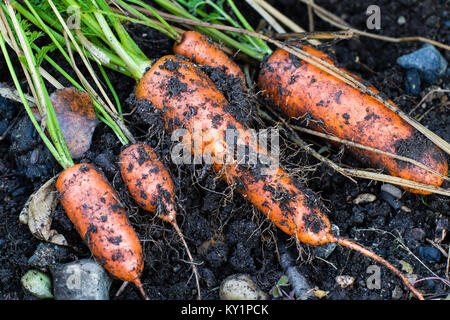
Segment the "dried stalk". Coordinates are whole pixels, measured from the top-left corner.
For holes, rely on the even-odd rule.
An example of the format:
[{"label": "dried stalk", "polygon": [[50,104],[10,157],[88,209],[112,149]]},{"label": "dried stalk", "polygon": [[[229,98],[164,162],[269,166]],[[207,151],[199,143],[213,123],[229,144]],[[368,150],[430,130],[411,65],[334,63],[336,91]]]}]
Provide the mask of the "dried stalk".
[{"label": "dried stalk", "polygon": [[[279,21],[281,22],[295,33],[304,33],[307,31],[301,27],[294,22],[264,0],[255,0],[258,4],[274,17]],[[321,42],[315,39],[311,39],[307,41],[309,42],[313,45],[317,45],[321,44]],[[311,27],[309,31],[310,32],[312,32]]]},{"label": "dried stalk", "polygon": [[244,0],[256,11],[273,27],[276,32],[280,33],[284,33],[286,32],[282,26],[278,24],[274,18],[269,14],[268,14],[264,8],[260,6],[259,1],[255,0]]},{"label": "dried stalk", "polygon": [[351,141],[343,139],[324,133],[294,125],[290,124],[291,128],[295,129],[295,130],[314,135],[323,138],[350,146],[377,153],[391,157],[398,160],[407,162],[419,167],[440,177],[450,182],[450,178],[441,174],[419,162],[413,159],[388,152],[375,148],[370,147]]},{"label": "dried stalk", "polygon": [[360,35],[376,39],[395,43],[413,41],[417,41],[431,44],[437,46],[446,50],[450,50],[450,46],[431,39],[426,38],[418,36],[402,37],[398,38],[380,35],[371,33],[364,31],[359,30],[350,26],[344,21],[332,13],[328,11],[322,7],[309,0],[298,0],[303,3],[314,8],[315,14],[323,20],[338,28],[343,29],[348,29]]},{"label": "dried stalk", "polygon": [[[291,126],[282,118],[277,115],[277,121],[281,122],[284,126],[285,132],[288,138],[302,148],[309,154],[345,176],[354,182],[357,183],[352,177],[374,180],[397,185],[404,187],[410,188],[443,195],[450,196],[450,190],[445,189],[405,179],[384,174],[350,168],[345,168],[338,165],[329,159],[323,156],[313,149],[302,140]],[[259,109],[259,113],[261,117],[273,122],[276,122],[271,116]]]}]

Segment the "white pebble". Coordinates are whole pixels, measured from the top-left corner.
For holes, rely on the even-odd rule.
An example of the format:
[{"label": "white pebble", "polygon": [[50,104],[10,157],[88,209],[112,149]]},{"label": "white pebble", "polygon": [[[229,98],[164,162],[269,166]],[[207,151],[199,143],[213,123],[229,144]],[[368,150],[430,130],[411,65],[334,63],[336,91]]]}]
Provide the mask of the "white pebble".
[{"label": "white pebble", "polygon": [[220,300],[267,300],[268,298],[267,294],[259,289],[252,279],[248,275],[242,274],[238,274],[227,277],[222,283],[220,289]]},{"label": "white pebble", "polygon": [[342,287],[340,288],[345,288],[350,286],[354,284],[355,278],[348,275],[343,275],[339,276],[336,276],[335,280],[337,284],[338,284]]},{"label": "white pebble", "polygon": [[381,191],[383,191],[390,194],[394,197],[398,199],[400,199],[402,195],[402,191],[398,188],[390,184],[383,184],[381,187]]},{"label": "white pebble", "polygon": [[399,25],[402,25],[406,23],[406,18],[403,16],[399,16],[397,22]]},{"label": "white pebble", "polygon": [[353,201],[354,204],[359,204],[370,203],[376,200],[376,196],[373,194],[368,193],[364,193],[357,196]]}]

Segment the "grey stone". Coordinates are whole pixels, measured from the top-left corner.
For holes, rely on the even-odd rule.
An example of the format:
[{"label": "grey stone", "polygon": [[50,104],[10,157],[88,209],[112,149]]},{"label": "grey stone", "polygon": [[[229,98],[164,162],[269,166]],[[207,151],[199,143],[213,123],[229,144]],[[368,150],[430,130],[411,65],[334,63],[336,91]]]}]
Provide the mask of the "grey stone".
[{"label": "grey stone", "polygon": [[434,83],[441,77],[445,74],[448,64],[444,57],[440,53],[435,47],[429,44],[425,44],[422,48],[411,53],[400,57],[397,59],[397,63],[402,67],[407,70],[413,69],[417,70],[420,74],[422,79],[429,83]]},{"label": "grey stone", "polygon": [[[335,249],[337,245],[336,243],[330,243],[318,246],[317,246],[313,248],[315,256],[319,257],[323,259],[327,259]],[[339,236],[340,229],[335,225],[333,223],[331,229],[333,234],[337,236]]]},{"label": "grey stone", "polygon": [[112,280],[108,273],[98,264],[94,260],[88,259],[84,259],[59,266],[52,270],[53,276],[53,283],[55,300],[109,300],[109,291],[112,281]]}]

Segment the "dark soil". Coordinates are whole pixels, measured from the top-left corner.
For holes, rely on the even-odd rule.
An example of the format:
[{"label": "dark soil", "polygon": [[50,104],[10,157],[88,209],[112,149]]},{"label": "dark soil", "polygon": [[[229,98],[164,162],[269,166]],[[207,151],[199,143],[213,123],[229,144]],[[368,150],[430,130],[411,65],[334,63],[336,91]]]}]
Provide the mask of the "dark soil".
[{"label": "dark soil", "polygon": [[[215,177],[209,166],[193,165],[175,166],[170,159],[171,137],[164,133],[160,116],[145,104],[134,104],[132,97],[135,81],[108,71],[126,112],[135,111],[129,116],[129,127],[138,140],[152,145],[165,162],[175,181],[177,201],[179,208],[178,222],[199,265],[203,299],[219,299],[219,285],[227,276],[237,273],[248,273],[264,291],[269,292],[283,274],[278,258],[277,244],[284,244],[297,262],[299,270],[313,286],[328,292],[327,299],[392,299],[394,288],[399,287],[406,294],[404,284],[385,268],[381,268],[381,289],[367,289],[366,281],[370,275],[366,270],[374,262],[359,254],[338,246],[327,259],[316,259],[314,248],[290,240],[237,193]],[[441,254],[439,261],[429,262],[423,259],[419,247],[431,247],[427,239],[434,239],[438,217],[448,218],[449,200],[439,195],[421,196],[404,192],[400,202],[411,210],[393,209],[380,192],[380,183],[359,179],[355,183],[306,155],[290,142],[282,140],[282,165],[303,181],[324,200],[331,222],[339,227],[341,235],[354,240],[372,250],[401,269],[400,259],[409,263],[418,279],[435,275],[446,278],[447,259]],[[18,219],[19,214],[31,193],[60,170],[18,104],[0,99],[0,137],[7,128],[12,127],[0,142],[0,299],[36,299],[24,291],[19,279],[30,267],[28,261],[40,243]],[[90,150],[78,161],[92,163],[101,168],[118,192],[129,213],[129,218],[142,241],[145,255],[145,268],[141,279],[150,299],[196,299],[196,289],[183,247],[171,226],[139,209],[128,193],[118,173],[117,157],[123,148],[109,128],[101,123],[96,129]],[[384,1],[316,0],[315,2],[343,18],[355,28],[366,29],[366,8],[373,3],[381,7],[381,30],[375,32],[395,37],[417,35],[450,44],[450,28],[443,23],[449,19],[449,7],[446,1],[418,0]],[[372,83],[408,113],[422,98],[405,95],[404,72],[395,62],[396,58],[421,47],[422,43],[410,42],[397,44],[366,38],[328,42],[325,46],[333,51],[339,64]],[[234,80],[225,78],[218,70],[205,69],[230,102],[229,111],[250,127],[259,128],[269,125],[256,117],[255,108],[258,103],[251,95],[243,94]],[[61,261],[90,257],[90,253],[59,204],[53,215],[53,228],[65,236],[70,245]],[[446,140],[450,140],[450,114],[447,106],[442,106],[443,95],[437,95],[413,114],[422,114],[429,108],[434,108],[420,122]],[[157,32],[140,27],[130,26],[129,30],[150,59],[171,53],[172,42]],[[296,0],[269,1],[302,26],[308,26],[306,8]],[[304,140],[329,148],[324,153],[334,161],[356,167],[365,167],[345,151],[303,135]],[[445,297],[450,290],[440,281],[424,281],[416,286],[431,297]],[[361,193],[372,193],[378,197],[373,203],[354,205],[353,200]],[[334,281],[337,275],[349,275],[355,278],[353,286],[343,289]],[[137,290],[130,284],[118,299],[141,299]],[[0,59],[0,81],[13,85],[4,62]],[[335,30],[326,23],[315,17],[315,30]],[[449,72],[437,85],[449,90]],[[401,246],[399,240],[427,266],[429,270]],[[421,97],[433,87],[422,83]],[[111,294],[121,286],[120,281],[114,281]],[[252,14],[249,18],[253,25],[257,25],[258,17]],[[404,16],[407,22],[399,26],[397,22],[399,16]],[[449,242],[448,236],[440,245],[448,250]],[[450,52],[440,50],[449,63]],[[257,74],[258,64],[251,69]]]}]

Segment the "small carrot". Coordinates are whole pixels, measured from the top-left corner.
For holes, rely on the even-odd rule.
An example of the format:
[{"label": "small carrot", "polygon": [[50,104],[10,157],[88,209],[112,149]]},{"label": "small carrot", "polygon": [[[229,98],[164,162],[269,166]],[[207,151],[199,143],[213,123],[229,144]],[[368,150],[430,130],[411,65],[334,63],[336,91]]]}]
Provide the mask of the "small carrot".
[{"label": "small carrot", "polygon": [[[448,164],[441,150],[423,136],[397,114],[369,95],[361,92],[343,81],[311,64],[300,60],[283,49],[277,49],[262,66],[259,76],[258,85],[264,96],[271,100],[276,111],[290,118],[309,117],[308,126],[316,130],[320,131],[373,148],[414,159],[444,176],[448,174]],[[385,155],[357,148],[349,149],[357,158],[362,159],[379,168],[385,168],[391,175],[418,182],[435,186],[439,186],[444,182],[443,178],[417,166],[397,160]],[[306,45],[298,47],[310,54],[334,65],[333,61],[324,53]],[[412,189],[407,190],[416,193],[429,194],[429,192]],[[379,92],[373,87],[369,87],[375,93]],[[345,69],[338,69],[349,74]]]},{"label": "small carrot", "polygon": [[201,299],[201,294],[197,269],[188,246],[176,220],[176,205],[174,197],[174,183],[164,165],[150,146],[145,144],[136,143],[128,147],[121,152],[119,159],[121,175],[131,194],[140,207],[149,212],[156,213],[159,218],[171,224],[180,237],[192,264],[193,270],[195,275],[198,294],[198,299]]},{"label": "small carrot", "polygon": [[348,240],[332,235],[330,222],[321,209],[317,196],[306,189],[286,172],[280,168],[266,167],[266,174],[259,174],[258,170],[234,161],[227,163],[216,161],[232,151],[226,140],[227,130],[233,129],[237,137],[237,144],[247,146],[249,150],[275,162],[267,151],[250,138],[250,133],[230,114],[226,112],[227,100],[207,76],[192,64],[174,56],[165,56],[158,60],[138,83],[135,92],[136,98],[151,102],[153,106],[161,111],[168,131],[184,128],[192,134],[196,128],[203,131],[200,151],[211,151],[212,167],[222,179],[237,186],[237,191],[252,203],[278,227],[286,233],[309,245],[321,245],[327,243],[336,243],[357,251],[384,265],[401,278],[405,285],[419,298],[423,299],[422,295],[411,285],[405,276],[387,261],[368,250]]},{"label": "small carrot", "polygon": [[65,169],[56,180],[56,188],[60,195],[60,201],[64,209],[80,235],[92,253],[111,275],[121,280],[134,283],[140,291],[144,298],[148,299],[142,286],[140,279],[143,269],[143,257],[141,245],[136,233],[127,218],[126,212],[120,202],[117,194],[100,171],[90,164],[78,164]]},{"label": "small carrot", "polygon": [[205,65],[222,70],[224,70],[227,75],[240,78],[243,86],[245,89],[245,77],[240,67],[228,56],[210,39],[206,36],[196,31],[187,31],[183,33],[180,41],[174,43],[173,49],[173,53],[182,55],[186,57],[196,64]]}]

